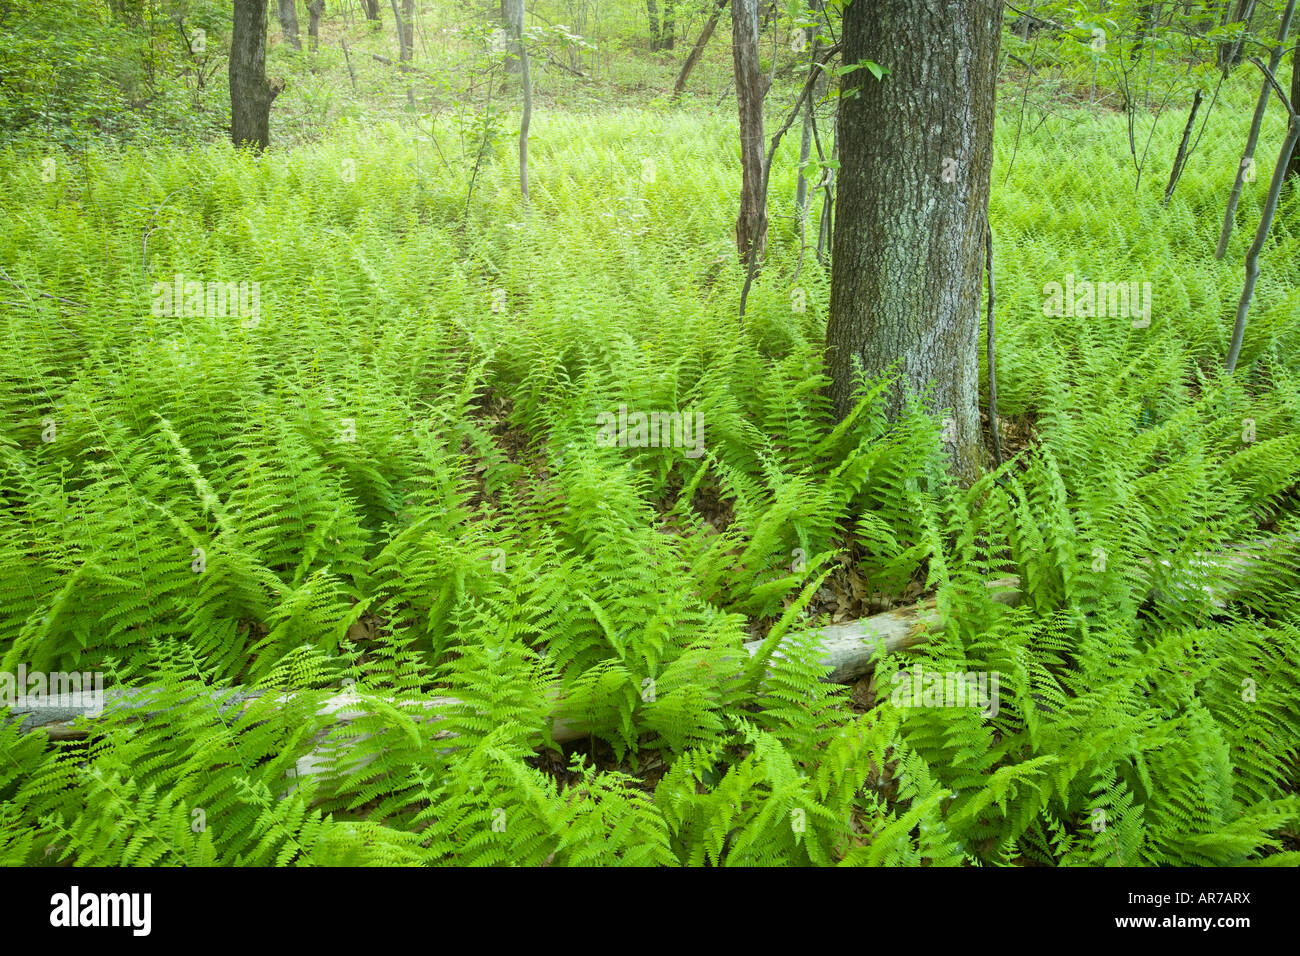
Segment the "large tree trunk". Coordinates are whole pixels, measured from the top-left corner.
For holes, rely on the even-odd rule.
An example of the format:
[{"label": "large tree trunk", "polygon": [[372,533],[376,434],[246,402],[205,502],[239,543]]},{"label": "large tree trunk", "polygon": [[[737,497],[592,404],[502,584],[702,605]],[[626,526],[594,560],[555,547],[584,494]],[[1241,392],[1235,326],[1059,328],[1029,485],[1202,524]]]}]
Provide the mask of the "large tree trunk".
[{"label": "large tree trunk", "polygon": [[310,41],[310,47],[314,51],[318,49],[319,33],[319,23],[324,10],[325,0],[310,0],[308,7],[309,15],[309,26],[308,30]]},{"label": "large tree trunk", "polygon": [[269,145],[269,114],[272,102],[284,86],[283,81],[268,82],[265,71],[265,53],[267,26],[267,0],[235,0],[229,61],[229,83],[231,99],[231,136],[235,147],[247,146],[258,153]]},{"label": "large tree trunk", "polygon": [[763,167],[765,154],[763,108],[768,82],[761,69],[758,47],[759,35],[758,0],[732,0],[734,77],[738,100],[742,170],[742,184],[740,210],[736,226],[737,252],[746,263],[753,256],[761,256],[765,247],[767,221],[764,197]]},{"label": "large tree trunk", "polygon": [[955,476],[971,481],[980,468],[977,357],[984,237],[991,174],[996,70],[1002,11],[1002,0],[850,0],[843,15],[844,63],[874,60],[891,70],[881,81],[863,67],[846,74],[840,108],[840,187],[834,234],[831,300],[827,334],[830,398],[838,419],[854,407],[855,362],[871,377],[882,376],[898,363],[899,378],[890,393],[886,411],[893,418],[903,409],[907,393],[922,393],[931,386],[930,406],[948,419],[943,440]]},{"label": "large tree trunk", "polygon": [[699,59],[712,36],[722,13],[726,9],[728,0],[717,0],[694,46],[688,55],[676,80],[673,92],[673,99],[680,97],[689,76]]},{"label": "large tree trunk", "polygon": [[301,45],[296,8],[296,0],[278,0],[279,21],[282,29],[282,39],[300,51]]},{"label": "large tree trunk", "polygon": [[380,5],[379,0],[363,0],[363,4],[365,9],[366,19],[373,21],[380,21]]}]

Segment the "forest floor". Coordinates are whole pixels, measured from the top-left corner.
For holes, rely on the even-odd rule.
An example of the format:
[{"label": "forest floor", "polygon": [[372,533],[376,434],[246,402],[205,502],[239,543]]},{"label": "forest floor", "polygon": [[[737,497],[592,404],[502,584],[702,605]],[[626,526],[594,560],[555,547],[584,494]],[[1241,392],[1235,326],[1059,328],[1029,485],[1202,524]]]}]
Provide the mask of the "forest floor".
[{"label": "forest floor", "polygon": [[[740,323],[733,228],[739,182],[734,125],[714,63],[682,108],[664,102],[676,57],[628,69],[617,88],[648,91],[647,102],[576,105],[586,82],[544,78],[530,146],[531,204],[520,203],[511,111],[488,122],[452,100],[417,118],[405,114],[389,68],[355,44],[352,68],[389,105],[372,112],[338,92],[348,73],[331,44],[275,104],[276,148],[257,159],[220,144],[88,150],[45,183],[39,150],[4,153],[0,393],[0,656],[8,667],[105,669],[118,684],[167,683],[175,697],[169,716],[106,716],[93,743],[72,754],[6,738],[20,772],[0,768],[0,856],[121,860],[114,822],[136,813],[163,836],[131,851],[161,859],[346,862],[1241,862],[1295,849],[1300,625],[1294,553],[1270,561],[1223,606],[1202,557],[1260,537],[1295,534],[1300,463],[1300,189],[1288,190],[1263,259],[1238,377],[1220,372],[1267,174],[1246,190],[1227,257],[1212,252],[1242,143],[1247,84],[1226,92],[1167,209],[1160,202],[1182,121],[1163,117],[1139,188],[1121,114],[1019,101],[1011,84],[1002,95],[993,179],[999,414],[1007,463],[967,490],[945,480],[936,417],[919,408],[893,425],[882,419],[869,382],[857,418],[833,430],[821,392],[829,274],[799,240],[792,133],[772,173],[770,250]],[[886,659],[850,691],[819,684],[814,629],[910,604],[936,596],[948,626],[925,650]],[[331,787],[269,798],[327,725],[311,709],[350,680],[376,708],[359,722],[370,769],[335,766]],[[972,707],[914,706],[886,686],[919,660],[934,671],[1000,675],[1001,713],[985,721]],[[598,421],[620,410],[689,413],[702,423],[703,449],[602,445]],[[196,685],[301,688],[304,708],[225,727],[185,696]],[[1048,314],[1051,283],[1137,283],[1151,308]],[[793,635],[767,673],[738,670],[736,647],[774,631]],[[552,681],[588,737],[548,749]],[[459,735],[454,749],[405,705],[436,692],[459,698],[439,726]],[[984,595],[983,583],[1005,573],[1020,577],[1027,599],[1013,610]],[[223,825],[191,835],[187,813],[199,804]],[[1261,136],[1261,171],[1282,135],[1273,116]]]}]

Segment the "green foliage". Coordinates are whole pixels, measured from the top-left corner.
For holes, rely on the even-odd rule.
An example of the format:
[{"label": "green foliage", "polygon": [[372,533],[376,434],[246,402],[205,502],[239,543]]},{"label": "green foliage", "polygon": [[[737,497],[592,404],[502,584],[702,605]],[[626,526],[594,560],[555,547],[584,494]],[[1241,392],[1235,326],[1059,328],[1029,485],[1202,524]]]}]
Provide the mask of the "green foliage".
[{"label": "green foliage", "polygon": [[[214,48],[221,33],[228,33],[231,15],[227,5],[211,0],[15,0],[0,10],[0,144],[37,136],[49,147],[80,148],[100,136],[119,140],[163,137],[183,139],[210,132],[228,120],[228,97],[224,85],[224,72],[190,49],[183,37],[201,29],[213,34]],[[205,83],[219,74],[219,83]]]},{"label": "green foliage", "polygon": [[[1239,267],[1211,258],[1216,209],[1235,169],[1233,122],[1217,114],[1175,200],[1162,211],[1159,183],[1132,193],[1124,118],[1070,113],[1027,133],[992,209],[999,297],[998,385],[1013,459],[964,491],[944,477],[938,416],[918,403],[892,424],[880,409],[885,382],[864,382],[855,414],[833,426],[822,391],[827,274],[804,256],[805,312],[791,307],[798,227],[778,214],[743,327],[734,319],[742,276],[729,234],[735,181],[727,121],[627,110],[594,117],[543,111],[534,117],[532,207],[523,215],[500,121],[468,108],[450,125],[336,128],[327,140],[253,158],[221,146],[86,151],[78,176],[41,181],[43,147],[12,145],[0,156],[0,202],[13,213],[0,245],[0,669],[95,670],[136,695],[86,724],[86,739],[59,741],[0,722],[0,863],[108,865],[1229,865],[1294,861],[1300,740],[1300,595],[1296,199],[1283,204],[1237,377],[1219,374]],[[946,629],[927,646],[880,660],[864,714],[823,673],[815,631],[855,587],[862,613],[933,591]],[[1042,286],[1067,274],[1153,282],[1156,306],[1149,329],[1116,317],[1044,316]],[[705,449],[605,447],[595,417],[620,407],[701,414]],[[258,282],[258,315],[157,314],[155,281]],[[917,664],[927,672],[998,675],[998,710],[927,705],[893,693]],[[796,170],[788,144],[773,169],[772,209],[789,211]],[[1024,600],[1008,607],[987,584],[1015,575]],[[1006,173],[1012,124],[1002,124],[995,183]],[[1152,147],[1169,156],[1179,131],[1162,125]],[[586,735],[562,746],[553,741],[557,719]],[[464,166],[483,154],[470,203]]]}]

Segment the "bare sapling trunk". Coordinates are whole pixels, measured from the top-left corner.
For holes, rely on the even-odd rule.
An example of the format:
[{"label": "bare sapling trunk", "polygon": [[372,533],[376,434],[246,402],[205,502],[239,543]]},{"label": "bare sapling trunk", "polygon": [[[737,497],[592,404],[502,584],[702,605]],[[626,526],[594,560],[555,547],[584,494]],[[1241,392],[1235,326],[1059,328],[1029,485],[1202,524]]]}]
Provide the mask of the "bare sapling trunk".
[{"label": "bare sapling trunk", "polygon": [[884,410],[892,420],[904,414],[911,400],[921,398],[944,419],[942,443],[952,474],[963,482],[973,481],[980,471],[982,442],[978,404],[978,339],[993,142],[995,86],[1002,19],[1002,0],[878,0],[869,4],[855,1],[843,8],[843,62],[852,67],[872,60],[889,69],[881,78],[865,67],[844,74],[840,110],[840,165],[827,336],[829,396],[836,418],[845,418],[856,404],[859,371],[872,380],[893,375]]},{"label": "bare sapling trunk", "polygon": [[[399,71],[409,74],[411,61],[413,57],[414,35],[414,0],[401,0],[400,9],[398,0],[391,0],[399,44]],[[407,92],[408,106],[415,108],[414,87],[408,83]]]},{"label": "bare sapling trunk", "polygon": [[[1292,63],[1292,77],[1290,89],[1290,102],[1294,108],[1300,109],[1300,83],[1300,47],[1297,47]],[[1300,189],[1300,149],[1294,150],[1288,170],[1288,178],[1296,187]]]},{"label": "bare sapling trunk", "polygon": [[505,68],[508,73],[517,74],[521,72],[522,59],[521,55],[522,33],[524,18],[524,0],[502,0],[501,5],[502,26],[506,36],[507,46]]},{"label": "bare sapling trunk", "polygon": [[519,173],[522,199],[526,207],[529,200],[528,167],[528,139],[532,109],[531,76],[530,62],[526,42],[523,37],[523,6],[521,1],[517,9],[517,28],[522,96],[522,109],[519,139]]},{"label": "bare sapling trunk", "polygon": [[[816,255],[820,264],[824,267],[829,263],[828,250],[833,232],[834,212],[834,203],[836,184],[835,167],[825,168],[821,186],[823,199],[819,223],[819,231]],[[837,164],[839,155],[839,116],[837,110],[831,121],[832,138],[831,161]],[[816,139],[816,128],[814,120],[814,139]]]},{"label": "bare sapling trunk", "polygon": [[676,99],[680,97],[690,74],[699,60],[714,32],[721,16],[728,4],[728,0],[717,0],[712,9],[699,37],[689,53],[675,81],[672,98]]},{"label": "bare sapling trunk", "polygon": [[[1266,77],[1259,95],[1245,147],[1235,175],[1234,183],[1228,201],[1218,243],[1215,252],[1216,259],[1223,259],[1234,228],[1236,211],[1243,188],[1248,178],[1253,180],[1255,167],[1254,156],[1270,93],[1270,87]],[[1275,75],[1283,54],[1297,0],[1289,0],[1283,13],[1275,46],[1270,57],[1267,73]]]},{"label": "bare sapling trunk", "polygon": [[[1226,40],[1217,44],[1217,65],[1225,76],[1240,63],[1243,53],[1244,37],[1233,40]],[[1227,0],[1223,24],[1238,23],[1247,28],[1258,0]]]},{"label": "bare sapling trunk", "polygon": [[1194,99],[1190,109],[1188,119],[1175,158],[1164,194],[1163,205],[1167,207],[1185,166],[1188,155],[1188,148],[1191,134],[1195,126],[1195,120],[1203,98],[1203,91],[1198,88],[1195,92]]},{"label": "bare sapling trunk", "polygon": [[742,179],[740,208],[735,231],[738,254],[746,264],[763,255],[766,240],[767,221],[763,190],[764,133],[763,104],[769,83],[761,68],[759,53],[759,0],[732,0],[734,73],[738,105],[741,149]]},{"label": "bare sapling trunk", "polygon": [[1245,279],[1237,310],[1231,342],[1224,366],[1229,373],[1235,370],[1243,342],[1248,310],[1259,273],[1258,259],[1268,236],[1277,208],[1288,166],[1300,140],[1300,117],[1293,102],[1286,96],[1271,70],[1266,69],[1260,60],[1250,59],[1265,72],[1266,82],[1284,103],[1289,114],[1288,133],[1278,158],[1259,225],[1245,261]]}]

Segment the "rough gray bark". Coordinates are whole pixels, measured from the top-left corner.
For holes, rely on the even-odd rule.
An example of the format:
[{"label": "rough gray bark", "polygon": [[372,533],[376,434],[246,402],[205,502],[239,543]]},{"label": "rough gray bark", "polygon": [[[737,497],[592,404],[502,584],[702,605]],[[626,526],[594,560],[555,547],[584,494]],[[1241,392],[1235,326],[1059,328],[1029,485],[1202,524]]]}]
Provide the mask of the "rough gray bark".
[{"label": "rough gray bark", "polygon": [[379,0],[362,0],[367,20],[376,21],[380,21],[380,7]]},{"label": "rough gray bark", "polygon": [[738,253],[745,262],[762,255],[765,248],[767,221],[763,190],[764,135],[763,104],[769,83],[761,68],[758,46],[759,40],[759,17],[758,0],[731,0],[733,24],[733,53],[735,84],[737,94],[741,146],[742,180],[740,208],[735,231]]},{"label": "rough gray bark", "polygon": [[309,15],[309,26],[308,30],[310,41],[310,46],[313,51],[318,49],[320,19],[324,12],[325,0],[310,0],[308,7]]},{"label": "rough gray bark", "polygon": [[840,168],[832,263],[832,288],[827,337],[831,403],[838,419],[852,411],[855,392],[855,364],[875,378],[900,365],[885,409],[892,419],[903,409],[907,393],[928,393],[929,405],[949,418],[944,444],[954,475],[969,482],[979,472],[978,345],[985,225],[990,183],[996,71],[1001,24],[1002,0],[854,0],[845,7],[842,33],[846,66],[873,59],[891,71],[880,81],[865,67],[846,74],[840,108]]},{"label": "rough gray bark", "polygon": [[[1223,259],[1235,224],[1235,214],[1245,182],[1247,171],[1253,164],[1254,155],[1269,97],[1270,86],[1265,78],[1256,105],[1246,145],[1237,169],[1233,187],[1229,197],[1218,243],[1215,252],[1216,259]],[[1297,0],[1289,0],[1283,13],[1275,46],[1270,56],[1269,73],[1275,75],[1285,48]]]},{"label": "rough gray bark", "polygon": [[728,5],[728,0],[717,0],[703,28],[699,37],[687,57],[675,82],[672,97],[676,99],[680,97],[689,76],[698,61],[714,32],[721,15]]},{"label": "rough gray bark", "polygon": [[259,153],[269,145],[269,112],[274,99],[285,86],[282,80],[268,81],[265,71],[265,54],[267,23],[267,0],[235,0],[229,61],[229,83],[231,99],[231,137],[235,147],[246,146]]},{"label": "rough gray bark", "polygon": [[296,0],[278,0],[278,7],[279,21],[281,25],[283,40],[291,45],[297,50],[301,50],[301,43],[299,33],[299,26],[296,9]]}]

